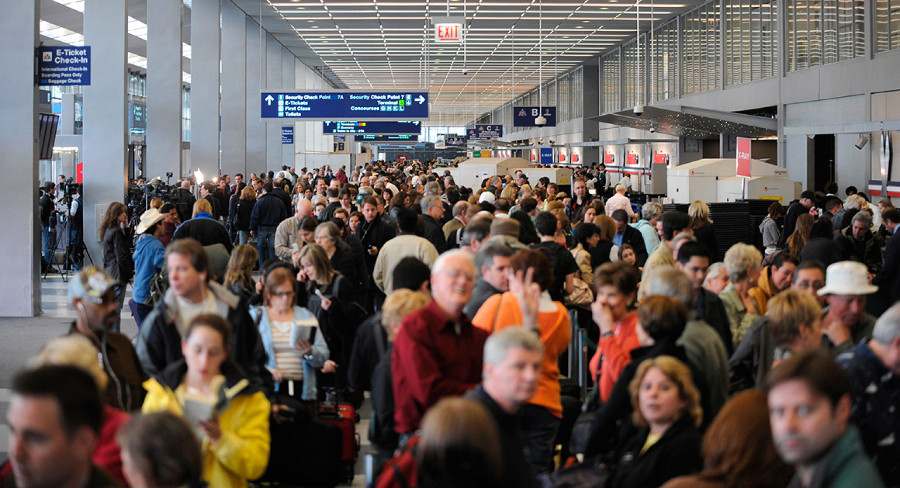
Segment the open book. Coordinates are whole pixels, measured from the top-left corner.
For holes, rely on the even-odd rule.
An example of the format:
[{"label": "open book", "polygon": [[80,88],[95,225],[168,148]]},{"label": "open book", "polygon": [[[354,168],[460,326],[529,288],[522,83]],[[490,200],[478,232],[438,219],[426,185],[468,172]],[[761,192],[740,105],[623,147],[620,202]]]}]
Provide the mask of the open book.
[{"label": "open book", "polygon": [[296,322],[292,324],[291,337],[291,344],[294,345],[301,340],[305,340],[314,345],[317,326],[302,325],[301,323]]}]

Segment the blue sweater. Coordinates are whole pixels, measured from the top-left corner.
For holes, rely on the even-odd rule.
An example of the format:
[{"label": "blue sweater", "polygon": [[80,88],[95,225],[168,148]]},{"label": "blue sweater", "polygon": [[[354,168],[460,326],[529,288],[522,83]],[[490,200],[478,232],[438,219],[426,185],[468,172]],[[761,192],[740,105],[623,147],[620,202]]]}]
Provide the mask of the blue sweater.
[{"label": "blue sweater", "polygon": [[165,249],[162,243],[155,237],[151,235],[144,235],[138,239],[133,257],[135,267],[135,271],[133,287],[133,299],[138,303],[146,305],[150,297],[150,282],[153,276],[162,268],[165,263]]}]

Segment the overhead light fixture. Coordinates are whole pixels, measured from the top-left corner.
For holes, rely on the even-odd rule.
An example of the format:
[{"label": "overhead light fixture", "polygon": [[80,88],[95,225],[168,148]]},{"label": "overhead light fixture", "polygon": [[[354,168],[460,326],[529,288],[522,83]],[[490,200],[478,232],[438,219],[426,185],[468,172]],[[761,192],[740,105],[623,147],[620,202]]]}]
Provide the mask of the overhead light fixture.
[{"label": "overhead light fixture", "polygon": [[869,136],[865,135],[866,134],[861,134],[855,144],[855,147],[860,150],[862,150],[866,145],[869,141]]},{"label": "overhead light fixture", "polygon": [[542,88],[543,84],[542,69],[542,53],[543,51],[542,46],[543,42],[542,21],[542,0],[539,0],[539,45],[538,43],[539,52],[539,114],[534,121],[535,125],[539,127],[544,127],[547,123],[547,119],[543,116],[542,97]]}]

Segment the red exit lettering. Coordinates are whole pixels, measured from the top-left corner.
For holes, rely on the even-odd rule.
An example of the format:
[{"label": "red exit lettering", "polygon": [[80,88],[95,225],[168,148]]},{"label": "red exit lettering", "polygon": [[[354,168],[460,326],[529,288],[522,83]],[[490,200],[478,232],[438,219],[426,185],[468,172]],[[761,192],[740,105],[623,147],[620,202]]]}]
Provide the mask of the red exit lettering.
[{"label": "red exit lettering", "polygon": [[460,24],[438,24],[436,26],[437,42],[456,42],[460,41]]}]

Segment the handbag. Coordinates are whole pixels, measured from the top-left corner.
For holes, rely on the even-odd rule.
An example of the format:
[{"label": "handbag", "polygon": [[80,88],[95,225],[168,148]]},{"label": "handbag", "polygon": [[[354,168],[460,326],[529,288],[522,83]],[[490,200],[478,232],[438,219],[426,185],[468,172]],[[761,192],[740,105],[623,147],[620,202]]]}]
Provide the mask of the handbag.
[{"label": "handbag", "polygon": [[574,424],[570,436],[569,449],[571,453],[579,454],[586,452],[590,438],[595,429],[597,417],[597,412],[600,407],[599,386],[588,394],[582,406],[581,411]]},{"label": "handbag", "polygon": [[580,278],[574,277],[574,289],[572,293],[565,297],[564,304],[568,306],[589,309],[594,300],[593,292],[588,284]]},{"label": "handbag", "polygon": [[542,488],[602,488],[606,486],[610,476],[610,469],[600,456],[588,459],[582,463],[563,468],[551,473],[547,473],[540,476],[538,481]]}]

